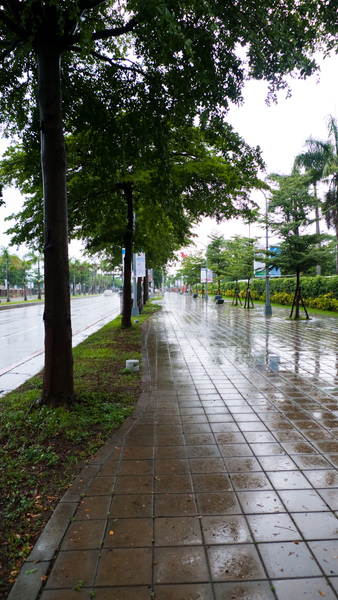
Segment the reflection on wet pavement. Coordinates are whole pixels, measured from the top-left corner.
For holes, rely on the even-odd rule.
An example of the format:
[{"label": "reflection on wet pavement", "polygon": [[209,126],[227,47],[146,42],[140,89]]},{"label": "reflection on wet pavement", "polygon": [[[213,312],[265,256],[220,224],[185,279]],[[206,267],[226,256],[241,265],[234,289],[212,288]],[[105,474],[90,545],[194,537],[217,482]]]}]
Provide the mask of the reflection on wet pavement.
[{"label": "reflection on wet pavement", "polygon": [[[245,598],[292,600],[295,580],[310,598],[336,598],[335,568],[330,573],[324,565],[322,539],[330,543],[338,538],[338,530],[336,514],[338,498],[338,321],[334,318],[316,318],[307,322],[294,323],[286,320],[286,311],[275,309],[272,319],[265,319],[260,308],[248,313],[225,304],[220,306],[183,296],[167,295],[162,310],[150,326],[147,335],[147,344],[153,400],[148,410],[154,411],[156,424],[155,457],[157,448],[185,448],[192,479],[191,493],[196,501],[214,592],[217,599]],[[167,434],[164,427],[182,427],[174,439],[164,438]],[[179,493],[174,478],[165,489],[168,496]],[[186,581],[199,581],[194,574],[190,580],[191,568],[182,568],[188,572]],[[170,527],[169,513],[164,511],[165,526]],[[173,582],[165,562],[166,580]],[[256,585],[233,583],[252,580]],[[180,466],[173,464],[172,473]],[[169,559],[159,557],[160,563]],[[263,583],[268,577],[269,585]]]},{"label": "reflection on wet pavement", "polygon": [[[98,599],[144,600],[152,596],[159,600],[295,600],[299,597],[338,599],[338,319],[325,317],[297,323],[287,320],[288,311],[273,309],[273,318],[265,318],[261,307],[249,312],[226,303],[219,305],[182,295],[166,294],[161,311],[146,323],[145,340],[147,359],[144,366],[144,405],[118,443],[113,444],[90,487],[75,514],[75,522],[80,547],[73,546],[70,525],[40,600],[61,600],[74,597],[74,577],[85,580],[83,593],[89,598],[92,589]],[[80,567],[81,562],[87,567],[87,576]]]}]

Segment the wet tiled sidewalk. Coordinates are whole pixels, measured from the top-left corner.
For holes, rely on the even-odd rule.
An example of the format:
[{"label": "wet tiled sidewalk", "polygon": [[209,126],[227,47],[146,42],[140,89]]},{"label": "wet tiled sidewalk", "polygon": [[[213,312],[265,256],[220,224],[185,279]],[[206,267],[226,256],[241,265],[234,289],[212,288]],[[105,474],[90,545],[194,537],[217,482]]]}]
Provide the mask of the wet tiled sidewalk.
[{"label": "wet tiled sidewalk", "polygon": [[[297,323],[286,320],[287,312],[273,308],[273,317],[265,319],[261,307],[249,311],[183,296],[170,294],[165,297],[162,310],[147,323],[146,340],[149,374],[135,415],[113,437],[86,468],[58,506],[54,519],[40,539],[10,596],[10,600],[36,600],[41,577],[48,576],[41,600],[150,600],[294,600],[300,598],[333,600],[338,596],[338,319],[323,317]],[[56,559],[49,574],[48,567],[55,554]]]}]

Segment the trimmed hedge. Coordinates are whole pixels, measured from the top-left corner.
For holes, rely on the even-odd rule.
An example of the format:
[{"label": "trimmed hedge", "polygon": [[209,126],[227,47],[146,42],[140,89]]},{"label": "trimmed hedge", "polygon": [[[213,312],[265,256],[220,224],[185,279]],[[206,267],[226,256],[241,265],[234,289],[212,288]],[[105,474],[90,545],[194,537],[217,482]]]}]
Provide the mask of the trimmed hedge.
[{"label": "trimmed hedge", "polygon": [[[324,310],[338,311],[338,276],[326,277],[319,276],[315,277],[301,277],[301,289],[303,300],[307,306]],[[293,297],[296,285],[296,277],[290,277],[288,278],[270,278],[270,299],[272,303],[288,305],[292,305]],[[254,300],[260,300],[265,301],[265,288],[266,284],[265,277],[261,279],[252,279],[250,283],[251,295]],[[234,297],[235,281],[221,282],[221,294],[228,297]],[[242,281],[238,283],[241,298],[245,297],[245,293],[247,288],[247,281]],[[216,294],[218,290],[218,283],[208,284],[208,293],[212,294]],[[200,283],[197,287],[200,293],[201,289]]]}]

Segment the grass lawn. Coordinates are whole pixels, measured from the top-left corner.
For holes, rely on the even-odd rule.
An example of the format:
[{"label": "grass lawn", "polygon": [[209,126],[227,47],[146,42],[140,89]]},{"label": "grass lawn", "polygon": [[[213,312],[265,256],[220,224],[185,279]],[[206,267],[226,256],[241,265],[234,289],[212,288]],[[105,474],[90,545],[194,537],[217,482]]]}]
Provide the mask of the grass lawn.
[{"label": "grass lawn", "polygon": [[89,337],[74,349],[74,381],[76,397],[74,405],[68,411],[62,408],[52,409],[38,404],[42,386],[42,374],[35,376],[24,385],[0,399],[0,598],[6,598],[23,562],[49,519],[58,502],[87,461],[104,442],[107,438],[131,413],[138,399],[141,387],[141,373],[131,373],[125,369],[126,359],[139,359],[141,364],[142,323],[159,307],[149,302],[131,329],[122,329],[120,316]]}]

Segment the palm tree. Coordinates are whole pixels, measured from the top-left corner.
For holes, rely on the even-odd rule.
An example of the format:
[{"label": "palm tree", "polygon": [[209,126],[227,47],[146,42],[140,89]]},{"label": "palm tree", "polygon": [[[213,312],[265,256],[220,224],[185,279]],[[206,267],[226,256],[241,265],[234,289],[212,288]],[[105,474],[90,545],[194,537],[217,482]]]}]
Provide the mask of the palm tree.
[{"label": "palm tree", "polygon": [[[307,150],[304,152],[296,156],[294,163],[295,168],[303,167],[306,173],[310,178],[310,182],[313,186],[315,202],[316,226],[316,233],[320,235],[320,219],[319,208],[321,203],[317,194],[317,185],[324,177],[324,170],[329,159],[332,153],[332,149],[330,141],[326,142],[309,138],[306,142]],[[321,269],[320,265],[316,265],[316,275],[321,275]]]},{"label": "palm tree", "polygon": [[337,119],[330,115],[327,121],[329,136],[330,152],[328,156],[322,173],[329,183],[329,189],[326,193],[324,199],[323,211],[328,228],[334,228],[337,242],[336,272],[338,275],[338,128]]}]

